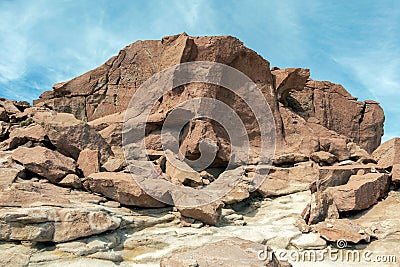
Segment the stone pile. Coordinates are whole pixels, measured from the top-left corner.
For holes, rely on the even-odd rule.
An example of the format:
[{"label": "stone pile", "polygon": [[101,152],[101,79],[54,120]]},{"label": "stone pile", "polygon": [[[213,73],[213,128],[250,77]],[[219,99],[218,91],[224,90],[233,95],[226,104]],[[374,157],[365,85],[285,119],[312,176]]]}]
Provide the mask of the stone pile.
[{"label": "stone pile", "polygon": [[[231,36],[191,37],[184,33],[155,41],[139,41],[127,46],[101,66],[69,81],[53,85],[53,91],[44,92],[32,107],[27,103],[0,99],[0,240],[7,243],[22,242],[30,252],[41,245],[54,244],[56,250],[77,257],[93,258],[122,263],[129,258],[125,252],[124,256],[110,253],[116,248],[149,251],[168,247],[168,241],[122,240],[122,236],[154,227],[180,227],[192,233],[209,229],[218,242],[198,243],[205,246],[191,250],[181,244],[177,252],[170,251],[162,257],[161,266],[223,266],[290,266],[274,257],[262,263],[255,255],[267,245],[285,244],[283,248],[321,249],[342,239],[352,244],[371,242],[374,238],[383,239],[400,230],[399,223],[378,207],[394,209],[399,198],[396,190],[400,183],[400,138],[395,138],[381,145],[384,117],[383,111],[377,102],[371,101],[360,102],[339,85],[328,82],[311,80],[309,69],[296,68],[280,69],[275,67],[270,69],[269,62]],[[122,136],[125,111],[132,96],[145,81],[158,72],[173,65],[193,61],[209,61],[223,63],[239,70],[252,79],[261,90],[271,109],[275,122],[277,147],[271,166],[263,166],[270,171],[263,174],[263,181],[255,189],[252,182],[259,160],[257,153],[251,154],[249,164],[226,170],[231,154],[229,137],[218,123],[208,120],[195,119],[184,127],[180,149],[187,159],[196,159],[200,153],[200,143],[205,138],[215,141],[216,157],[209,167],[197,172],[184,165],[185,171],[170,162],[171,156],[180,159],[169,151],[164,151],[161,142],[161,128],[168,114],[180,103],[196,97],[207,97],[220,100],[235,110],[246,126],[251,147],[260,147],[260,133],[267,130],[255,126],[253,114],[234,93],[221,87],[197,83],[185,85],[174,89],[163,96],[154,108],[147,122],[145,141],[149,161],[163,180],[190,192],[217,184],[224,177],[232,177],[239,182],[222,198],[205,205],[184,207],[163,203],[140,186],[125,159],[122,147]],[[255,242],[236,238],[223,232],[224,227],[231,229],[245,228],[253,223],[251,216],[263,221],[261,209],[256,217],[257,209],[272,199],[308,193],[310,201],[303,211],[288,217],[293,233],[280,239],[266,238]],[[179,232],[164,234],[179,243]],[[392,231],[377,219],[383,216]],[[171,198],[182,197],[173,192],[169,192]],[[9,255],[3,262],[13,264]],[[220,230],[227,239],[220,239]],[[11,244],[6,251],[13,251]]]}]

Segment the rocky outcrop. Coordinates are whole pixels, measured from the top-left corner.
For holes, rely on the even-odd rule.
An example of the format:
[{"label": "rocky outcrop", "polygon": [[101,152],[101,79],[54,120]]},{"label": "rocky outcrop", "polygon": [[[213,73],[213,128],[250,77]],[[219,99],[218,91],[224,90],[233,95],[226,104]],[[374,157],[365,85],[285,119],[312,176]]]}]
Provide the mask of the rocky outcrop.
[{"label": "rocky outcrop", "polygon": [[[397,138],[379,146],[383,130],[384,116],[379,104],[373,101],[359,102],[340,85],[312,80],[308,68],[270,69],[269,62],[231,36],[193,37],[182,34],[163,38],[159,41],[138,41],[126,47],[103,65],[69,81],[53,85],[53,91],[43,93],[33,108],[26,103],[0,99],[0,234],[1,264],[30,266],[75,264],[101,266],[108,262],[124,265],[135,264],[171,266],[289,266],[279,261],[269,249],[312,249],[320,251],[333,242],[347,241],[351,247],[356,243],[393,238],[400,228],[395,214],[398,197],[395,190],[400,172]],[[223,87],[200,83],[189,84],[173,88],[156,102],[146,122],[146,136],[137,142],[145,141],[147,157],[135,162],[140,168],[136,169],[129,165],[131,159],[125,159],[121,145],[125,110],[133,95],[148,78],[160,71],[177,64],[191,61],[208,61],[226,64],[246,74],[259,88],[271,109],[276,129],[276,152],[271,159],[272,165],[256,165],[262,161],[259,156],[261,132],[273,130],[259,126],[251,110],[239,96]],[[226,168],[232,157],[231,137],[219,123],[210,119],[196,118],[183,126],[179,139],[180,156],[166,150],[161,142],[161,131],[167,117],[177,105],[197,97],[205,97],[220,100],[234,110],[243,122],[250,142],[250,160],[248,164],[238,161]],[[216,157],[203,171],[188,165],[183,158],[195,160],[207,153],[200,144],[215,152]],[[257,259],[262,250],[272,256],[264,260]],[[133,108],[140,112],[142,106],[137,103]],[[225,190],[225,195],[217,194]]]},{"label": "rocky outcrop", "polygon": [[[81,120],[94,121],[97,128],[110,144],[117,144],[121,124],[108,120],[105,124],[101,123],[103,116],[120,117],[117,112],[124,112],[128,105],[130,99],[143,82],[159,71],[179,63],[195,61],[213,61],[229,65],[241,71],[253,80],[263,93],[270,106],[275,120],[278,142],[278,155],[299,151],[309,156],[313,152],[321,150],[333,153],[345,149],[347,143],[352,140],[371,153],[379,144],[383,131],[384,116],[382,110],[377,103],[372,101],[358,102],[342,86],[326,82],[319,82],[309,79],[309,69],[287,69],[270,71],[268,62],[242,44],[238,39],[229,36],[207,37],[192,37],[182,34],[163,38],[161,41],[138,41],[124,48],[120,53],[101,66],[70,81],[54,85],[53,91],[45,92],[34,102],[36,106],[46,106],[58,112],[70,112]],[[226,89],[200,84],[190,84],[165,95],[155,107],[149,120],[152,130],[149,134],[156,137],[161,125],[169,111],[180,102],[196,97],[209,97],[219,99],[234,109],[243,120],[250,135],[250,143],[257,147],[259,129],[250,123],[252,115],[250,110],[242,108],[243,104],[239,98]],[[222,164],[229,159],[229,141],[224,131],[214,122],[191,122],[182,144],[182,153],[190,157],[197,157],[199,140],[205,137],[217,141],[219,147],[215,164]],[[150,149],[160,149],[160,140],[155,137]],[[332,130],[336,135],[336,141],[332,142],[326,139],[332,139],[328,130]],[[200,135],[206,130],[207,136]]]}]

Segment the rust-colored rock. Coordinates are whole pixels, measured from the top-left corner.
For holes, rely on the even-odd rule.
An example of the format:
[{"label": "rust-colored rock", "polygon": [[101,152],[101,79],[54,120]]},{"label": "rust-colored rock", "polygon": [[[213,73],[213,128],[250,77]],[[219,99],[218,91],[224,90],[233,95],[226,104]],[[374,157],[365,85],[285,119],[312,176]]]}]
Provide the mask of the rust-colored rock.
[{"label": "rust-colored rock", "polygon": [[[117,112],[124,112],[131,98],[141,84],[154,74],[166,68],[183,62],[198,61],[213,61],[229,65],[243,72],[253,80],[263,93],[272,111],[276,126],[278,155],[299,152],[307,156],[316,151],[322,150],[332,153],[341,161],[350,158],[350,153],[346,143],[353,141],[370,153],[379,145],[383,131],[383,122],[384,118],[382,110],[376,102],[359,102],[341,86],[327,82],[312,81],[309,77],[309,70],[295,68],[270,71],[268,62],[246,47],[238,39],[229,36],[191,37],[184,34],[166,37],[158,41],[138,41],[126,47],[117,55],[99,67],[69,81],[55,85],[53,91],[44,93],[34,102],[36,106],[48,106],[58,112],[68,112],[85,121],[95,121],[94,126],[110,145],[120,145],[121,117]],[[243,121],[250,137],[250,144],[254,147],[259,147],[259,134],[260,130],[254,122],[254,117],[243,101],[228,90],[213,85],[201,84],[189,84],[168,92],[154,107],[148,123],[150,140],[148,148],[154,150],[160,150],[159,130],[168,113],[179,103],[195,97],[208,97],[220,100],[235,110]],[[189,158],[197,158],[199,153],[198,146],[199,140],[206,137],[216,142],[218,146],[217,156],[212,164],[224,166],[230,158],[229,140],[226,134],[217,123],[206,121],[192,121],[184,130],[184,136],[181,149],[183,154]],[[113,121],[109,118],[102,124],[101,119],[108,115],[119,117]],[[253,152],[251,159],[257,161],[257,153]]]},{"label": "rust-colored rock", "polygon": [[[370,235],[366,234],[363,228],[359,225],[347,219],[334,219],[332,220],[328,220],[324,222],[319,223],[314,227],[324,239],[333,242],[342,241],[336,244],[340,246],[345,245],[344,241],[348,242],[357,243],[363,241],[370,242]],[[346,247],[340,247],[342,249]]]},{"label": "rust-colored rock", "polygon": [[99,150],[101,163],[105,163],[109,157],[113,155],[110,145],[106,142],[103,137],[85,123],[75,118],[72,114],[64,113],[58,113],[47,111],[35,111],[33,114],[33,121],[42,126],[46,134],[51,142],[57,149],[61,153],[77,160],[81,151],[85,149]]},{"label": "rust-colored rock", "polygon": [[324,151],[319,151],[311,154],[310,158],[314,161],[323,165],[331,165],[337,160],[336,156],[328,152]]},{"label": "rust-colored rock", "polygon": [[[208,267],[216,266],[225,267],[239,267],[246,266],[259,267],[263,266],[270,267],[292,266],[288,263],[280,263],[271,249],[261,244],[239,238],[230,238],[193,249],[188,249],[184,251],[176,251],[164,257],[161,261],[160,266],[163,267],[189,267],[187,266]],[[261,260],[257,257],[260,250],[261,251],[260,256]]]},{"label": "rust-colored rock", "polygon": [[127,173],[121,173],[102,172],[98,173],[94,173],[90,174],[84,182],[84,187],[91,192],[99,193],[124,205],[143,207],[162,207],[166,205],[160,202],[149,195],[145,192],[140,187],[135,181],[131,174]]},{"label": "rust-colored rock", "polygon": [[221,201],[217,201],[212,203],[200,206],[186,207],[178,207],[178,210],[183,216],[199,220],[210,225],[216,225],[221,215],[222,209],[224,205]]},{"label": "rust-colored rock", "polygon": [[326,190],[332,195],[337,208],[340,212],[347,211],[353,211],[366,209],[375,204],[381,198],[386,194],[389,188],[390,180],[388,174],[374,173],[371,173],[363,175],[355,175],[351,176],[348,182],[344,185],[332,187]]},{"label": "rust-colored rock", "polygon": [[80,152],[80,153],[77,161],[79,169],[81,169],[85,177],[88,177],[90,174],[99,172],[100,170],[99,155],[99,151],[97,150],[85,149]]},{"label": "rust-colored rock", "polygon": [[12,155],[12,159],[20,163],[27,169],[32,172],[44,177],[54,183],[58,182],[68,174],[75,173],[77,165],[74,160],[63,155],[55,151],[42,147],[27,148],[25,147],[20,147],[14,151]]},{"label": "rust-colored rock", "polygon": [[387,141],[381,145],[373,152],[372,156],[378,161],[378,165],[383,168],[389,168],[395,165],[396,164],[400,164],[400,138],[394,138],[392,139]]}]

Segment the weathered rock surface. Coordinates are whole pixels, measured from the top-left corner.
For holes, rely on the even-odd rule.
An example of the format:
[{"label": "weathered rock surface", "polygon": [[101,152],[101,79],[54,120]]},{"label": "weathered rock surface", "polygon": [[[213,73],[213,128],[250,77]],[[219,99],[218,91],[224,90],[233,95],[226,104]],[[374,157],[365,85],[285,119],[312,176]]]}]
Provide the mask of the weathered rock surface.
[{"label": "weathered rock surface", "polygon": [[[207,37],[192,37],[182,34],[163,38],[161,41],[138,41],[124,48],[120,53],[101,66],[70,81],[54,85],[54,90],[42,94],[39,100],[35,101],[36,106],[48,106],[59,112],[70,112],[80,119],[91,121],[126,110],[131,97],[145,80],[163,69],[183,62],[198,61],[213,61],[229,65],[245,73],[259,86],[271,108],[275,120],[280,154],[285,154],[300,151],[307,156],[321,149],[318,144],[325,146],[333,155],[335,150],[345,148],[350,139],[371,153],[379,144],[383,131],[384,116],[381,107],[374,101],[358,102],[342,86],[326,82],[320,82],[309,79],[309,69],[289,69],[270,71],[268,62],[242,44],[238,39],[229,36]],[[169,111],[177,104],[194,97],[209,97],[219,99],[233,108],[243,120],[249,133],[259,133],[259,129],[252,123],[250,109],[243,108],[243,102],[227,90],[213,86],[198,84],[184,85],[180,90],[167,93],[156,106],[149,121],[153,133],[157,132]],[[182,153],[190,158],[198,155],[198,139],[206,137],[199,133],[207,129],[207,137],[218,142],[218,151],[215,164],[222,164],[230,158],[226,134],[216,123],[204,122],[191,122],[187,129],[186,135],[182,143]],[[118,124],[108,118],[104,124],[100,120],[93,124],[111,144],[119,144]],[[328,129],[339,134],[335,142],[327,142]],[[250,134],[250,143],[256,147],[259,141],[256,134]],[[116,122],[121,119],[121,115],[112,115]],[[159,141],[152,141],[153,147],[158,147]],[[117,135],[110,138],[110,133]],[[285,105],[276,104],[280,101]],[[297,132],[299,137],[292,135]]]},{"label": "weathered rock surface", "polygon": [[382,200],[375,205],[369,209],[362,212],[356,215],[349,217],[353,222],[358,224],[365,228],[367,233],[373,237],[384,240],[385,238],[400,232],[400,214],[397,212],[395,212],[398,208],[400,204],[400,191],[392,191],[388,193],[388,197]]},{"label": "weathered rock surface", "polygon": [[221,215],[222,209],[224,205],[222,202],[218,201],[212,203],[200,206],[186,207],[178,207],[178,210],[183,216],[199,220],[200,221],[204,222],[210,225],[216,225]]},{"label": "weathered rock surface", "polygon": [[335,242],[343,240],[348,242],[357,243],[363,241],[370,242],[370,235],[366,234],[363,228],[355,223],[347,219],[332,219],[324,222],[321,222],[314,226],[314,229],[325,239],[329,241]]},{"label": "weathered rock surface", "polygon": [[336,156],[328,152],[324,151],[319,151],[311,154],[310,158],[314,161],[323,165],[331,165],[337,160]]},{"label": "weathered rock surface", "polygon": [[76,160],[77,160],[81,151],[85,149],[98,150],[100,153],[100,159],[101,163],[105,163],[109,157],[113,155],[110,145],[102,138],[102,136],[95,131],[87,124],[75,118],[72,114],[51,112],[47,111],[34,111],[33,119],[36,123],[41,125],[45,131],[51,142],[57,149],[61,153]]},{"label": "weathered rock surface", "polygon": [[[70,81],[53,85],[53,91],[43,93],[33,108],[27,103],[0,99],[0,150],[17,150],[0,152],[0,241],[0,248],[3,252],[0,262],[10,266],[52,266],[154,265],[171,266],[213,266],[219,263],[223,266],[282,266],[275,257],[267,261],[258,261],[257,252],[266,244],[274,249],[324,249],[328,243],[343,239],[351,243],[370,242],[370,235],[384,242],[388,237],[396,240],[400,224],[395,212],[398,205],[398,193],[392,190],[384,200],[391,180],[399,180],[400,164],[397,153],[397,138],[378,147],[383,133],[384,116],[379,104],[373,101],[359,102],[340,85],[312,80],[308,69],[295,68],[270,70],[269,63],[234,37],[191,37],[183,34],[164,38],[160,41],[139,41],[126,47],[103,65]],[[162,199],[168,198],[177,208],[167,207],[144,191],[128,171],[121,146],[125,110],[132,96],[143,83],[154,74],[170,66],[189,61],[213,61],[229,65],[248,75],[258,86],[270,106],[275,121],[277,148],[270,171],[257,189],[254,185],[255,164],[259,163],[260,132],[268,129],[260,129],[250,109],[237,95],[219,86],[197,83],[176,87],[157,101],[147,121],[145,143],[149,160],[155,164],[154,170],[144,169],[140,179],[145,179]],[[217,153],[210,167],[201,172],[184,171],[166,159],[161,142],[161,128],[167,116],[178,104],[197,97],[207,97],[220,100],[232,108],[244,122],[251,146],[250,165],[223,172],[231,157],[230,137],[220,124],[208,119],[194,119],[183,127],[179,142],[182,155],[193,160],[204,154],[199,144],[207,138],[207,146]],[[197,205],[210,196],[198,189],[211,188],[210,195],[225,189],[224,178],[232,178],[231,191],[218,201],[205,205]],[[153,172],[161,174],[165,179],[151,180]],[[165,189],[170,182],[178,184],[177,189]],[[251,241],[240,240],[234,237],[243,237]],[[56,242],[55,246],[42,242]]]},{"label": "weathered rock surface", "polygon": [[15,128],[10,131],[10,135],[8,139],[2,142],[0,145],[3,150],[7,150],[14,149],[30,141],[39,144],[43,144],[47,141],[46,138],[46,134],[43,128],[39,125],[28,125],[30,126],[20,128],[20,127]]},{"label": "weathered rock surface", "polygon": [[374,173],[370,173],[363,175],[357,175],[351,176],[348,182],[344,185],[333,187],[326,190],[332,195],[337,208],[340,212],[347,211],[353,211],[366,209],[377,203],[378,200],[384,196],[387,192],[389,188],[390,180],[388,174]]},{"label": "weathered rock surface", "polygon": [[96,173],[100,171],[100,165],[99,161],[100,159],[100,155],[98,150],[85,149],[80,152],[77,162],[79,167],[82,171],[84,176],[87,177],[92,173]]},{"label": "weathered rock surface", "polygon": [[166,205],[153,198],[145,192],[143,190],[135,181],[131,174],[125,173],[99,172],[101,173],[94,173],[90,174],[84,182],[84,187],[91,192],[99,193],[107,197],[117,201],[122,204],[131,206],[146,207],[162,207]]},{"label": "weathered rock surface", "polygon": [[400,164],[400,138],[394,138],[388,141],[387,141],[378,147],[372,154],[374,158],[378,161],[378,165],[383,168],[388,168],[393,166],[396,164]]},{"label": "weathered rock surface", "polygon": [[[276,257],[270,249],[266,249],[264,245],[263,245],[239,238],[233,238],[209,244],[205,247],[185,251],[175,252],[161,260],[160,267],[184,267],[189,266],[208,267],[215,266],[228,267],[235,266],[239,267],[246,266],[264,266],[277,267],[282,266],[279,262]],[[265,250],[265,254],[271,254],[266,257],[266,260],[259,260],[257,256],[259,251]],[[290,263],[284,266],[291,266]]]},{"label": "weathered rock surface", "polygon": [[257,189],[257,190],[261,195],[266,197],[284,195],[296,192],[303,191],[308,189],[310,183],[315,181],[318,177],[318,170],[312,166],[309,165],[301,166],[302,165],[291,168],[285,168],[271,167],[269,173],[261,184]]},{"label": "weathered rock surface", "polygon": [[77,165],[74,160],[63,155],[62,154],[43,147],[36,147],[30,148],[20,147],[14,151],[12,155],[12,159],[22,164],[24,167],[30,171],[48,179],[49,180],[54,183],[58,182],[68,174],[75,173]]}]

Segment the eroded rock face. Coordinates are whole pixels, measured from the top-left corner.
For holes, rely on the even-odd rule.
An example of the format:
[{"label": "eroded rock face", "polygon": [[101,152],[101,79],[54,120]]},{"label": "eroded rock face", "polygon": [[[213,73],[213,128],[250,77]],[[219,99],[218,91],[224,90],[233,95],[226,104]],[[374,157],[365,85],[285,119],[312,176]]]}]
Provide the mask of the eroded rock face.
[{"label": "eroded rock face", "polygon": [[324,222],[319,223],[314,227],[320,234],[326,240],[335,242],[337,241],[344,240],[348,242],[357,243],[363,241],[370,242],[370,237],[361,226],[347,219],[334,219],[332,220],[328,220]]},{"label": "eroded rock face", "polygon": [[[111,115],[125,111],[130,99],[143,82],[159,71],[182,62],[201,61],[211,61],[226,64],[241,71],[253,80],[263,93],[272,111],[276,126],[278,146],[278,154],[285,154],[299,151],[307,156],[316,151],[323,150],[340,157],[339,161],[349,158],[343,150],[349,154],[346,144],[352,140],[371,153],[379,144],[383,130],[383,112],[377,103],[370,101],[360,103],[341,86],[327,82],[319,82],[311,80],[307,69],[294,68],[270,71],[268,62],[246,47],[238,39],[229,36],[205,37],[192,37],[182,34],[174,36],[165,37],[160,41],[138,41],[126,47],[103,65],[72,80],[54,85],[54,90],[42,94],[39,100],[35,101],[36,106],[48,106],[59,112],[68,112],[83,120],[96,121],[93,125],[110,144],[120,145],[121,123],[117,123],[123,115]],[[242,119],[249,134],[251,146],[259,147],[258,135],[260,131],[253,121],[251,112],[238,97],[227,90],[214,85],[196,84],[189,84],[167,93],[154,108],[149,120],[149,136],[153,137],[148,148],[155,150],[160,149],[159,130],[166,116],[177,104],[195,97],[208,97],[220,100],[232,107]],[[199,138],[205,138],[201,132],[207,129],[206,137],[217,142],[218,150],[214,165],[225,165],[230,156],[229,143],[225,132],[215,123],[205,121],[191,123],[186,129],[186,134],[182,142],[182,153],[189,158],[196,158],[199,152],[198,148]],[[115,121],[107,120],[102,124],[101,119],[108,115],[112,116]],[[336,141],[332,141],[332,137],[328,130],[332,130],[336,135]]]},{"label": "eroded rock face", "polygon": [[305,85],[304,90],[291,92],[287,99],[289,105],[299,114],[307,120],[313,120],[326,127],[352,139],[364,149],[371,153],[379,146],[383,132],[384,113],[378,103],[373,101],[357,102],[357,98],[350,95],[342,86],[328,82],[316,81],[309,79]]}]

